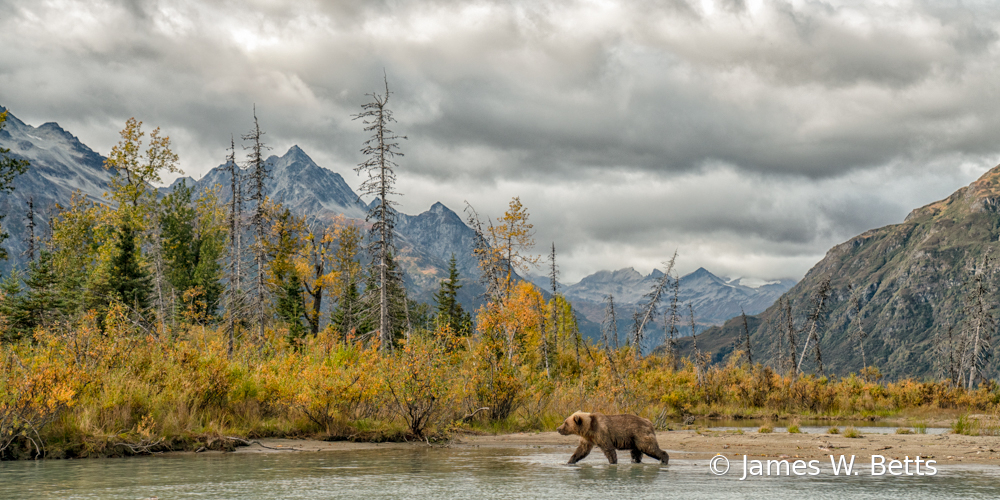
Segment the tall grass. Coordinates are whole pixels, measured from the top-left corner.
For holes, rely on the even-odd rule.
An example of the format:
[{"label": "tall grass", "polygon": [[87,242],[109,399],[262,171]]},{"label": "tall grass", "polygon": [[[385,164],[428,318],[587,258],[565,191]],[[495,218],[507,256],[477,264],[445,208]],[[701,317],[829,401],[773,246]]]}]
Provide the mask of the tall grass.
[{"label": "tall grass", "polygon": [[[766,366],[731,363],[702,370],[683,359],[676,370],[672,361],[659,356],[636,357],[630,349],[608,352],[583,344],[578,355],[570,342],[561,340],[561,350],[550,353],[548,376],[537,337],[526,334],[515,351],[500,350],[482,334],[458,338],[446,330],[418,333],[385,356],[375,346],[346,341],[331,329],[291,346],[283,329],[269,330],[265,344],[240,343],[232,357],[228,356],[223,332],[198,325],[161,337],[142,334],[128,321],[106,320],[102,325],[91,317],[65,332],[38,331],[32,339],[0,347],[0,432],[0,454],[3,458],[120,456],[166,450],[231,449],[244,440],[272,436],[302,436],[370,441],[441,438],[467,430],[498,432],[553,429],[575,410],[640,414],[665,425],[691,415],[867,415],[920,407],[995,410],[1000,393],[991,386],[969,391],[941,382],[901,381],[881,384],[851,375],[843,378],[783,375]],[[963,416],[955,432],[972,428]]]}]

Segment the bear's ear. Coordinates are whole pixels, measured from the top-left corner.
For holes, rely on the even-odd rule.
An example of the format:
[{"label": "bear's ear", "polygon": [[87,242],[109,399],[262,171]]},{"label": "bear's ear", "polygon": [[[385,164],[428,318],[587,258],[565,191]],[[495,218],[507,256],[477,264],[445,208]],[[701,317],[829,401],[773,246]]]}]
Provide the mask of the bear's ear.
[{"label": "bear's ear", "polygon": [[582,424],[582,420],[581,416],[577,415],[574,415],[574,421],[577,426],[583,425]]}]

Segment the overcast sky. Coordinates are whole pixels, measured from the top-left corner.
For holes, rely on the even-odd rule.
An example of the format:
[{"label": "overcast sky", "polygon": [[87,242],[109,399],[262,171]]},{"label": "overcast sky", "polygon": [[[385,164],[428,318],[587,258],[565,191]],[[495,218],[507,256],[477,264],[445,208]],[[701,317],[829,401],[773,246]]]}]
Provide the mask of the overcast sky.
[{"label": "overcast sky", "polygon": [[565,282],[572,282],[597,270],[632,266],[645,274],[677,250],[682,273],[702,266],[717,274],[758,278],[801,277],[830,247],[868,229],[902,221],[909,210],[944,197],[1000,162],[1000,6],[995,2],[671,0],[643,2],[575,1],[366,1],[0,0],[0,103],[32,126],[53,120],[105,155],[130,115],[170,134],[186,174],[199,177],[223,160],[230,136],[250,129],[254,103],[268,142],[279,155],[297,143],[321,165],[341,173],[353,188],[361,183],[353,171],[364,136],[353,115],[387,73],[399,132],[408,136],[398,172],[401,210],[414,215],[440,200],[459,213],[468,199],[482,214],[501,215],[512,196],[519,196],[531,214],[541,254],[555,241]]}]

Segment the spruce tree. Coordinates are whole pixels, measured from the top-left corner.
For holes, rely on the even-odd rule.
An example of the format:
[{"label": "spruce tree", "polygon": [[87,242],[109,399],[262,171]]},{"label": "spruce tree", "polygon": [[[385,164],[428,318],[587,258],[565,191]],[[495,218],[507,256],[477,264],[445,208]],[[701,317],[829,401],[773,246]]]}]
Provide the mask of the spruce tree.
[{"label": "spruce tree", "polygon": [[276,302],[275,311],[282,322],[286,324],[289,330],[288,339],[292,344],[301,341],[308,331],[303,322],[305,315],[305,307],[300,277],[293,267],[280,279],[281,285]]},{"label": "spruce tree", "polygon": [[437,312],[437,322],[441,325],[447,325],[455,335],[468,335],[471,329],[471,317],[463,308],[457,297],[458,291],[461,287],[456,259],[453,253],[449,261],[448,278],[441,281],[440,289],[434,296]]},{"label": "spruce tree", "polygon": [[192,200],[193,190],[182,180],[161,203],[160,220],[163,248],[162,252],[168,282],[178,296],[182,297],[182,302],[177,304],[178,308],[188,309],[195,317],[207,320],[214,317],[222,292],[220,259],[222,255],[224,235],[221,228],[215,227],[201,215]]},{"label": "spruce tree", "polygon": [[16,269],[0,282],[0,316],[3,320],[2,340],[9,342],[20,340],[24,335],[29,335],[31,331],[31,319],[28,314],[25,305],[24,289],[21,283],[21,275]]},{"label": "spruce tree", "polygon": [[67,305],[66,301],[60,290],[60,278],[56,273],[53,267],[53,255],[48,250],[42,249],[37,260],[30,262],[27,276],[24,281],[26,290],[24,303],[24,307],[33,327],[37,326],[49,327],[59,318],[64,315]]},{"label": "spruce tree", "polygon": [[150,296],[152,291],[151,276],[140,260],[140,251],[136,244],[136,231],[129,225],[125,225],[116,229],[113,244],[113,254],[110,264],[107,284],[109,295],[114,299],[137,311],[142,311],[148,308]]}]

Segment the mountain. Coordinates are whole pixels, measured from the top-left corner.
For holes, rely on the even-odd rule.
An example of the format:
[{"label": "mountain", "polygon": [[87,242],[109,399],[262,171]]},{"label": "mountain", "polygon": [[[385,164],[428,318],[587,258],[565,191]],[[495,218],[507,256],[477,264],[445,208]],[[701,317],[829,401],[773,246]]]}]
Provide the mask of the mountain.
[{"label": "mountain", "polygon": [[[755,314],[763,311],[795,283],[791,280],[782,280],[771,282],[755,288],[740,284],[740,280],[726,280],[715,275],[702,267],[680,278],[679,301],[682,305],[692,304],[698,324],[720,324],[726,320],[740,314],[741,308],[749,314]],[[625,268],[614,271],[600,271],[584,278],[580,282],[564,287],[563,292],[573,303],[588,311],[588,318],[599,323],[603,318],[603,301],[607,295],[613,294],[617,306],[632,306],[643,302],[643,297],[664,274],[655,268],[649,275],[644,276],[632,268]],[[664,297],[664,303],[669,302],[669,297]]]},{"label": "mountain", "polygon": [[[477,281],[478,265],[472,254],[475,239],[474,233],[455,212],[439,202],[425,212],[415,215],[399,214],[397,225],[397,262],[404,271],[404,279],[413,299],[430,303],[442,279],[447,278],[447,266],[452,253],[456,254],[457,266],[464,284],[458,295],[465,307],[474,307],[479,301],[482,290]],[[350,219],[365,220],[370,205],[362,202],[340,174],[319,166],[296,144],[281,156],[272,155],[267,160],[270,177],[266,185],[266,192],[269,197],[289,208],[293,213],[319,219],[329,219],[341,214]],[[220,201],[227,202],[231,200],[230,182],[223,165],[219,165],[192,184],[196,193],[218,186]]]},{"label": "mountain", "polygon": [[28,198],[32,199],[36,214],[36,234],[40,236],[46,233],[48,216],[55,213],[56,203],[68,206],[74,191],[79,190],[92,200],[103,201],[113,174],[103,167],[105,158],[82,143],[74,136],[55,123],[50,122],[37,127],[29,126],[9,112],[0,136],[0,147],[10,149],[10,155],[16,158],[30,160],[30,167],[26,172],[13,180],[14,192],[0,196],[0,213],[7,214],[1,223],[11,236],[3,243],[10,250],[10,259],[0,263],[0,271],[6,274],[12,266],[23,260],[22,254],[27,248],[28,234],[25,223]]},{"label": "mountain", "polygon": [[[15,264],[23,264],[26,236],[23,221],[28,197],[34,199],[41,235],[46,231],[45,222],[57,203],[66,206],[77,188],[94,201],[104,202],[112,173],[103,168],[104,158],[53,122],[34,128],[10,114],[6,126],[0,133],[0,146],[11,149],[12,155],[31,162],[28,172],[15,179],[15,192],[0,199],[0,206],[8,215],[3,224],[12,235],[6,242],[13,258],[0,266],[5,271]],[[480,303],[483,289],[478,281],[479,269],[472,252],[476,236],[459,215],[441,203],[435,203],[427,211],[414,215],[400,214],[397,226],[397,261],[404,271],[408,290],[418,301],[431,302],[441,280],[445,278],[449,259],[454,253],[463,284],[458,297],[466,307],[472,309]],[[299,146],[293,146],[284,154],[267,157],[270,174],[266,187],[268,196],[290,208],[294,213],[320,219],[341,215],[363,221],[371,205],[360,200],[341,175],[318,165]],[[738,280],[724,280],[703,269],[681,279],[681,301],[694,304],[699,323],[716,324],[739,313],[740,305],[750,313],[759,312],[791,285],[787,282],[777,282],[756,288],[740,285]],[[601,271],[585,278],[576,284],[559,288],[579,311],[578,323],[586,336],[598,339],[603,316],[603,296],[614,292],[618,304],[625,309],[639,301],[659,275],[658,270],[645,277],[630,268],[616,271]],[[167,194],[180,182],[185,182],[197,192],[218,187],[220,201],[227,202],[232,198],[227,175],[220,164],[198,180],[188,177],[177,179],[171,186],[157,188],[161,195]],[[545,290],[549,289],[549,279],[528,276]]]},{"label": "mountain", "polygon": [[[342,214],[349,218],[364,219],[368,206],[362,202],[345,181],[341,175],[316,164],[299,146],[294,145],[282,156],[273,155],[266,159],[269,166],[270,177],[265,185],[266,194],[273,200],[282,204],[296,214],[315,216],[321,217]],[[194,184],[196,192],[218,185],[222,188],[220,192],[220,200],[228,203],[231,199],[230,181],[223,164],[210,171]]]},{"label": "mountain", "polygon": [[[860,306],[860,325],[867,334],[864,343],[866,361],[890,378],[934,376],[943,356],[936,353],[937,336],[954,326],[957,334],[964,327],[964,301],[971,288],[967,284],[973,270],[982,265],[984,256],[997,254],[1000,231],[1000,169],[999,165],[945,199],[914,210],[901,223],[870,230],[832,248],[785,296],[791,303],[796,326],[804,325],[821,282],[829,277],[831,291],[820,342],[824,367],[828,373],[844,374],[861,370],[862,362],[858,344],[852,337],[858,326],[851,295],[857,292]],[[764,311],[752,335],[756,359],[774,364],[784,315],[775,304]],[[731,345],[736,339],[736,329],[716,329],[705,333],[705,337],[720,336],[712,342],[718,345]],[[995,303],[997,266],[992,265],[985,276],[993,291],[990,299]],[[816,369],[810,352],[806,357],[805,371]],[[995,374],[996,363],[992,361],[989,374]],[[805,339],[802,333],[798,342],[801,349]]]}]

